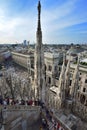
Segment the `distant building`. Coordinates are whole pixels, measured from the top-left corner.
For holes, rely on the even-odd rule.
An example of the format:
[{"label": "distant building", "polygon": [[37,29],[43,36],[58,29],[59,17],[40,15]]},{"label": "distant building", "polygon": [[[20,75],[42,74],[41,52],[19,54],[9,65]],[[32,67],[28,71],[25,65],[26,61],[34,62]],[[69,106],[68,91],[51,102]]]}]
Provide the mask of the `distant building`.
[{"label": "distant building", "polygon": [[24,40],[23,43],[24,46],[28,45],[27,44],[27,40]]}]

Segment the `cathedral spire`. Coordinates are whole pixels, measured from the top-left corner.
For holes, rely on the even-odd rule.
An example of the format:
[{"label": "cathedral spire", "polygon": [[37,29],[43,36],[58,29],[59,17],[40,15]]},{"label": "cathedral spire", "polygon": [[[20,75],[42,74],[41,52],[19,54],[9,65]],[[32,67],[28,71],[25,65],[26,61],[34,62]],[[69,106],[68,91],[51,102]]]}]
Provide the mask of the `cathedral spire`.
[{"label": "cathedral spire", "polygon": [[45,78],[44,73],[44,53],[42,41],[42,36],[41,25],[40,21],[41,7],[40,0],[38,3],[38,8],[37,6],[38,12],[38,22],[36,35],[36,39],[35,52],[35,74],[34,78],[35,76],[34,81],[35,85],[34,83],[35,87],[35,98],[38,99],[42,100],[44,103],[45,99],[45,80],[44,76]]},{"label": "cathedral spire", "polygon": [[65,80],[65,61],[66,57],[64,53],[63,55],[63,62],[61,71],[59,79],[59,83],[58,87],[59,85],[60,97],[60,108],[63,103],[65,98],[64,86]]},{"label": "cathedral spire", "polygon": [[40,19],[41,9],[41,5],[39,0],[38,4],[38,8],[37,6],[38,12],[38,24],[37,31],[40,31],[41,29],[41,25],[40,21],[41,23]]},{"label": "cathedral spire", "polygon": [[70,79],[70,65],[71,55],[69,53],[69,58],[66,69],[65,74],[65,96],[68,97],[69,95],[69,91]]},{"label": "cathedral spire", "polygon": [[36,34],[37,44],[36,46],[39,46],[37,45],[42,46],[42,37],[41,24],[40,16],[41,14],[41,5],[39,0],[37,8],[38,10],[38,19],[37,30]]},{"label": "cathedral spire", "polygon": [[71,91],[71,97],[73,98],[74,97],[75,98],[78,87],[79,74],[79,67],[80,55],[78,55],[78,59],[76,69],[75,67],[75,71],[73,75],[72,85],[70,86],[72,86]]},{"label": "cathedral spire", "polygon": [[65,69],[65,64],[66,56],[67,55],[63,54],[63,62],[61,71],[60,75],[60,79],[62,79],[62,76],[63,78],[65,71],[64,73]]}]

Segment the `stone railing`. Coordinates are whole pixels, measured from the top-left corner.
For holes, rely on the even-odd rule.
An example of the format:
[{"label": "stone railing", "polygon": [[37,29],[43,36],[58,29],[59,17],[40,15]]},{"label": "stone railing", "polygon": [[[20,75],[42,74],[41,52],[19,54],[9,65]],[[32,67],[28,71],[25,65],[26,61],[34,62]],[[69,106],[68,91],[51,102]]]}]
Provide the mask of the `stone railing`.
[{"label": "stone railing", "polygon": [[40,107],[38,106],[31,106],[19,105],[7,105],[6,108],[8,110],[27,110],[25,111],[33,110],[31,111],[35,110],[33,111],[37,110],[40,110]]},{"label": "stone railing", "polygon": [[9,105],[5,106],[1,105],[0,107],[0,111],[1,109],[12,110],[35,110],[33,111],[37,110],[40,110],[40,106],[31,106],[19,105]]}]

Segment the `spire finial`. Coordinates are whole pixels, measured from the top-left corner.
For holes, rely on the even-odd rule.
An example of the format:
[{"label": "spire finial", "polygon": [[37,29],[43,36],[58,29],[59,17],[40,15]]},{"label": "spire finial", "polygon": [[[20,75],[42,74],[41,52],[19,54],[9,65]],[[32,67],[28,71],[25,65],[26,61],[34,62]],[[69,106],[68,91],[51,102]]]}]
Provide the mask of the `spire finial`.
[{"label": "spire finial", "polygon": [[39,15],[41,11],[41,7],[40,0],[38,2],[38,9]]},{"label": "spire finial", "polygon": [[38,8],[37,6],[38,12],[38,30],[41,30],[40,19],[41,7],[40,0],[38,2]]}]

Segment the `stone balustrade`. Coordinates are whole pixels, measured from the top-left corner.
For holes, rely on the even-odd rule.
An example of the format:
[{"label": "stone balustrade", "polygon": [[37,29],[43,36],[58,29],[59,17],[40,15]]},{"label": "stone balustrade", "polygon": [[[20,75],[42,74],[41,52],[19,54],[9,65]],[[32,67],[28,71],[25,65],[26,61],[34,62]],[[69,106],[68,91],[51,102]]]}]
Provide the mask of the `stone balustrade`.
[{"label": "stone balustrade", "polygon": [[8,105],[6,106],[1,106],[3,109],[5,107],[7,111],[8,109],[8,111],[15,110],[27,110],[25,111],[29,110],[27,111],[31,110],[33,111],[37,110],[35,111],[40,110],[40,107],[38,106],[31,106],[27,105],[29,106],[23,105]]}]

